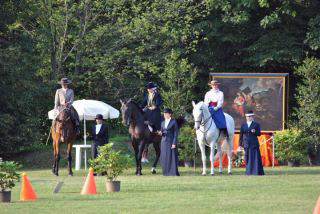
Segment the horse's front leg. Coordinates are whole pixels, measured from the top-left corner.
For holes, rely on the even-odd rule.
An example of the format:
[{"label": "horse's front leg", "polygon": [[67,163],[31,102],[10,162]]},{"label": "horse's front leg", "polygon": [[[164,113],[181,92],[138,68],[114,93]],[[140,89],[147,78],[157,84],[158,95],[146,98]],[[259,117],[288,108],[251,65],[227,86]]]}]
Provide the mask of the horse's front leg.
[{"label": "horse's front leg", "polygon": [[132,139],[132,146],[134,150],[136,163],[136,171],[135,173],[137,176],[138,172],[138,164],[139,166],[138,154],[139,150],[136,140]]},{"label": "horse's front leg", "polygon": [[54,162],[52,172],[54,175],[58,176],[59,166],[60,155],[59,148],[59,141],[54,141],[53,146],[53,154],[54,158],[53,156]]},{"label": "horse's front leg", "polygon": [[138,161],[137,174],[138,176],[142,175],[142,166],[141,162],[142,156],[143,150],[144,152],[145,144],[143,140],[139,143],[138,148],[138,156],[137,154]]},{"label": "horse's front leg", "polygon": [[211,143],[210,152],[210,156],[211,170],[211,176],[214,176],[214,159],[215,161],[214,152],[214,144],[215,146],[214,142],[212,145]]},{"label": "horse's front leg", "polygon": [[53,160],[52,173],[54,176],[56,173],[56,168],[57,164],[56,159],[55,151],[54,149],[53,156]]},{"label": "horse's front leg", "polygon": [[70,143],[68,144],[67,145],[67,153],[68,169],[68,174],[69,176],[73,176],[72,167],[72,154],[71,156],[72,144]]},{"label": "horse's front leg", "polygon": [[206,159],[205,148],[205,144],[201,141],[198,140],[199,147],[201,152],[202,161],[203,165],[203,168],[202,175],[204,175],[205,177],[206,173]]}]

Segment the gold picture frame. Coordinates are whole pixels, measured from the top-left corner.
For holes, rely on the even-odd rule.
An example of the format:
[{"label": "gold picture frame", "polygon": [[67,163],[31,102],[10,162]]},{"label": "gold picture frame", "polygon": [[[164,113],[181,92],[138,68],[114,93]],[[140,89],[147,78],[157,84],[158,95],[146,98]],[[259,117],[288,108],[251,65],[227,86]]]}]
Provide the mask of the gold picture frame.
[{"label": "gold picture frame", "polygon": [[289,73],[210,73],[210,81],[213,78],[220,82],[219,89],[224,92],[224,100],[223,111],[231,115],[234,119],[236,132],[239,132],[241,123],[245,122],[245,114],[248,110],[252,110],[255,114],[255,119],[261,126],[261,131],[270,133],[275,131],[284,130],[287,121],[288,109],[288,89]]}]

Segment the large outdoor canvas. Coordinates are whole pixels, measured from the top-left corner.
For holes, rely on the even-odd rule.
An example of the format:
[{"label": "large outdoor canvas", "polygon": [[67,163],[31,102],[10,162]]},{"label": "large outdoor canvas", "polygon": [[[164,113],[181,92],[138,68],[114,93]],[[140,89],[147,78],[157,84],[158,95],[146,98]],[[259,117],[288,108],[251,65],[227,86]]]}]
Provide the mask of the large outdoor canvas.
[{"label": "large outdoor canvas", "polygon": [[245,113],[251,109],[255,114],[255,121],[261,124],[262,131],[267,132],[272,132],[283,129],[286,122],[287,106],[287,80],[288,74],[284,73],[261,73],[257,74],[251,73],[210,73],[210,78],[216,78],[220,83],[219,87],[224,93],[224,100],[223,111],[229,114],[234,118],[235,122],[236,131],[239,131],[241,123],[245,122]]}]

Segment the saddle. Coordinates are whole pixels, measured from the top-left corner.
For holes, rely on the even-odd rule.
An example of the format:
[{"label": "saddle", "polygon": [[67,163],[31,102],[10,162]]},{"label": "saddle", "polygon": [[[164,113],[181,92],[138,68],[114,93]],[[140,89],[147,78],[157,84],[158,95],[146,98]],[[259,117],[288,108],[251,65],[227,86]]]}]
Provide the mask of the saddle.
[{"label": "saddle", "polygon": [[156,128],[155,125],[154,125],[149,121],[144,121],[144,124],[147,125],[151,133],[155,133],[156,132]]}]

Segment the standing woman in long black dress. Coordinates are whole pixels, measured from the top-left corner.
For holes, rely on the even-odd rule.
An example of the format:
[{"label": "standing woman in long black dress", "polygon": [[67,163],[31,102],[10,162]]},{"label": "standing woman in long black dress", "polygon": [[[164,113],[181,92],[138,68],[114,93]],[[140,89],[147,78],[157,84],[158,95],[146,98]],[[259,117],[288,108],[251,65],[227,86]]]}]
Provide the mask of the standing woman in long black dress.
[{"label": "standing woman in long black dress", "polygon": [[165,107],[164,112],[164,117],[166,119],[162,122],[161,127],[162,140],[161,141],[161,151],[160,162],[162,169],[162,171],[163,175],[168,176],[178,176],[180,175],[178,171],[178,160],[177,147],[178,129],[178,125],[176,120],[171,117],[173,113],[171,109]]},{"label": "standing woman in long black dress", "polygon": [[241,125],[240,131],[239,146],[244,148],[245,152],[246,170],[246,175],[264,175],[264,171],[263,169],[260,151],[260,147],[257,136],[260,136],[261,134],[260,124],[254,121],[253,118],[254,114],[251,110],[245,115],[247,121]]}]

